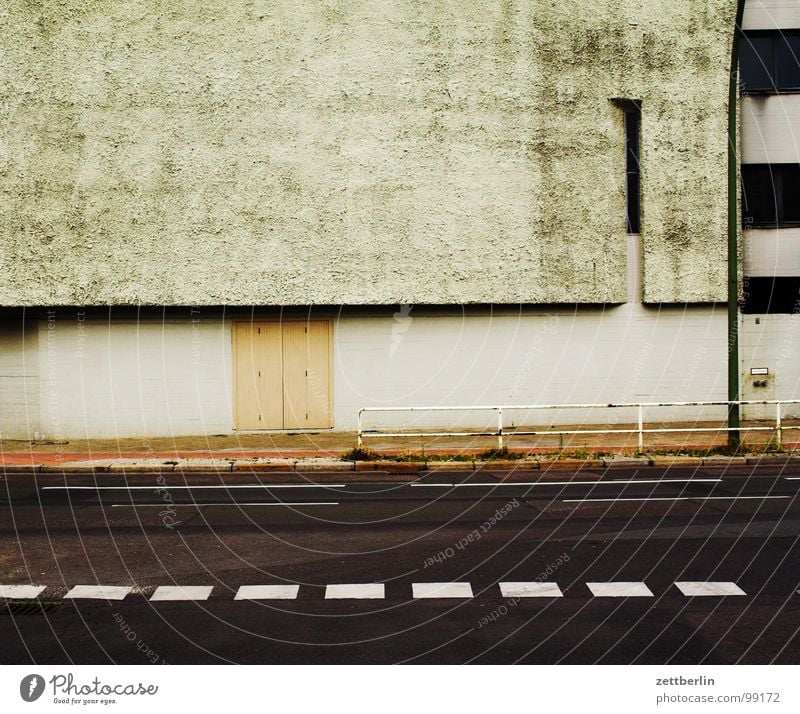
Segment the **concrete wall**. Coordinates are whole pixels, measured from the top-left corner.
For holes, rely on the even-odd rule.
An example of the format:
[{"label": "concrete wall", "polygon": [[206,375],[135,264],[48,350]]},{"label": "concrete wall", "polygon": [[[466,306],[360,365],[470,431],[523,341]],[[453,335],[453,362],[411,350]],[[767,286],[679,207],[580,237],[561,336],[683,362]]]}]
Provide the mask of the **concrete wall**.
[{"label": "concrete wall", "polygon": [[626,301],[623,118],[611,98],[642,99],[643,296],[646,302],[718,301],[725,299],[726,87],[736,0],[470,0],[466,2],[277,1],[44,0],[8,3],[0,14],[0,237],[6,249],[0,257],[0,305],[204,304],[597,303]]},{"label": "concrete wall", "polygon": [[39,423],[38,329],[36,323],[10,319],[0,319],[0,439],[33,439]]}]

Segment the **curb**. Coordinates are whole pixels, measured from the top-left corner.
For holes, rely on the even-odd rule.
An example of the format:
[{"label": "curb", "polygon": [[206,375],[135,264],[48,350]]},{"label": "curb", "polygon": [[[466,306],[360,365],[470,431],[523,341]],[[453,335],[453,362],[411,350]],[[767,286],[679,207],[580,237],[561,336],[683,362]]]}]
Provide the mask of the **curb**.
[{"label": "curb", "polygon": [[658,457],[651,459],[651,465],[655,467],[667,468],[680,467],[698,467],[703,465],[703,459],[699,457],[665,457],[661,458]]},{"label": "curb", "polygon": [[705,457],[701,460],[703,466],[710,466],[725,467],[741,465],[747,465],[748,460],[747,457],[741,456],[743,457]]},{"label": "curb", "polygon": [[572,469],[572,470],[605,468],[602,460],[579,460],[563,459],[565,460],[545,461],[540,462],[540,467],[543,470],[558,469]]},{"label": "curb", "polygon": [[294,463],[256,463],[234,462],[232,472],[294,472]]},{"label": "curb", "polygon": [[384,460],[379,461],[368,461],[346,462],[353,465],[351,469],[357,472],[382,471],[392,473],[418,473],[426,469],[425,462],[403,462]]},{"label": "curb", "polygon": [[605,468],[616,468],[636,466],[643,466],[648,467],[653,466],[653,460],[647,457],[635,458],[608,458],[602,457],[600,460]]},{"label": "curb", "polygon": [[539,470],[541,467],[539,460],[494,460],[482,462],[474,462],[474,468],[476,471],[499,470],[524,471]]},{"label": "curb", "polygon": [[293,465],[293,470],[298,473],[319,472],[323,471],[328,472],[348,472],[354,470],[354,463],[347,461],[333,461],[329,462],[310,462],[312,463],[296,462]]},{"label": "curb", "polygon": [[476,463],[471,460],[469,461],[434,461],[426,463],[424,470],[430,472],[445,471],[476,470]]},{"label": "curb", "polygon": [[746,461],[747,465],[778,465],[785,466],[791,464],[796,464],[800,463],[800,457],[794,456],[759,456],[757,457],[746,457]]},{"label": "curb", "polygon": [[2,473],[30,473],[34,474],[39,472],[43,467],[39,464],[34,464],[28,465],[17,464],[13,465],[2,465]]}]

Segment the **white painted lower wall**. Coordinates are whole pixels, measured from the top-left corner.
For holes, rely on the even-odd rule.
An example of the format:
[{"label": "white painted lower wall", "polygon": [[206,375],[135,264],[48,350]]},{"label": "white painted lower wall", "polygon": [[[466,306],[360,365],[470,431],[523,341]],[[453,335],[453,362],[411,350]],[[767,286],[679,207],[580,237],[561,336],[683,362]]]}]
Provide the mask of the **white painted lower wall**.
[{"label": "white painted lower wall", "polygon": [[70,318],[43,319],[39,325],[39,373],[41,377],[40,430],[50,439],[63,438],[190,435],[231,433],[231,348],[229,323],[216,318],[208,320],[124,321],[81,320],[73,314]]},{"label": "white painted lower wall", "polygon": [[[334,319],[334,423],[337,430],[354,430],[361,406],[468,405],[724,400],[727,392],[725,306],[649,307],[631,303],[609,308],[495,310],[468,307],[464,313],[407,306],[393,315],[344,312]],[[233,432],[232,408],[231,320],[218,313],[163,321],[82,319],[73,314],[29,324],[25,337],[20,324],[0,323],[0,389],[3,438],[32,438],[36,430],[51,439],[66,438],[224,434]],[[742,317],[742,380],[744,398],[800,398],[800,316],[770,315]],[[521,413],[508,415],[517,423],[606,423],[635,421],[635,412],[579,411],[552,412],[549,417]],[[724,408],[654,410],[647,416],[655,421],[724,417]],[[450,413],[445,420],[430,416],[403,416],[404,425],[434,426],[443,423],[477,426],[494,420]],[[770,368],[770,387],[754,389],[748,372],[752,365]],[[370,424],[390,426],[393,419],[370,417]]]},{"label": "white painted lower wall", "polygon": [[[740,342],[740,353],[742,357],[741,392],[744,400],[800,399],[800,314],[773,314],[769,315],[741,315]],[[774,418],[775,407],[748,407],[743,411],[746,418]],[[783,413],[785,417],[800,418],[800,405],[784,407]],[[766,368],[770,371],[767,377],[750,375],[751,368]],[[768,387],[755,387],[753,381],[767,379]]]},{"label": "white painted lower wall", "polygon": [[742,164],[797,163],[800,159],[800,135],[797,130],[800,125],[800,94],[784,94],[780,95],[756,95],[742,97],[741,124]]},{"label": "white painted lower wall", "polygon": [[36,322],[14,321],[0,321],[0,439],[32,439],[39,422],[38,328]]},{"label": "white painted lower wall", "polygon": [[[631,303],[609,308],[513,312],[462,316],[429,316],[412,312],[394,319],[363,317],[340,322],[335,333],[335,408],[338,428],[353,429],[360,406],[551,404],[706,400],[726,399],[727,380],[725,369],[726,317],[725,309],[708,307],[650,308]],[[538,416],[517,414],[517,423],[635,421],[635,412],[578,410]],[[675,411],[665,409],[652,411],[652,417],[681,419],[698,417],[698,410]],[[391,414],[378,419],[371,415],[369,423],[392,424]],[[419,424],[431,425],[435,419],[419,417]],[[460,424],[474,426],[476,421],[465,416]]]}]

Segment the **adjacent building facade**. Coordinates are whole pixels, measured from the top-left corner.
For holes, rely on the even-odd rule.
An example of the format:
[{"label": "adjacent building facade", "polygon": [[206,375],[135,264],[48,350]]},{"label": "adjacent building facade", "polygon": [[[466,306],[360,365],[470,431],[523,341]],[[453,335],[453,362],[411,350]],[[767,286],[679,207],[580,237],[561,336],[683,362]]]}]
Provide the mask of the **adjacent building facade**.
[{"label": "adjacent building facade", "polygon": [[[250,430],[353,429],[361,406],[644,402],[727,398],[726,209],[728,79],[737,1],[588,0],[555,4],[544,0],[481,0],[465,3],[193,3],[76,2],[11,4],[0,20],[5,45],[0,56],[0,437],[21,439],[230,433]],[[800,255],[788,201],[775,226],[744,214],[743,398],[798,397],[797,308],[779,314],[756,297],[758,281],[800,278]],[[750,195],[757,167],[798,164],[793,96],[746,87],[741,107],[744,193]],[[800,6],[749,0],[744,25],[749,29],[800,28]],[[750,368],[769,367],[768,387],[753,386]],[[658,415],[665,419],[718,414],[712,409]],[[790,193],[793,169],[773,169]]]}]

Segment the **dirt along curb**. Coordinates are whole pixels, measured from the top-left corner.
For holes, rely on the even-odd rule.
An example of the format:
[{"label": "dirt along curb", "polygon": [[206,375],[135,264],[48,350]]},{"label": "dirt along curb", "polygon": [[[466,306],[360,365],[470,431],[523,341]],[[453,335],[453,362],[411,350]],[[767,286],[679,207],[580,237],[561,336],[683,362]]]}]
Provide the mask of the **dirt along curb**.
[{"label": "dirt along curb", "polygon": [[56,463],[41,463],[0,465],[0,474],[141,474],[150,473],[173,474],[237,474],[242,475],[271,473],[312,477],[318,473],[352,474],[346,478],[354,480],[375,479],[383,476],[406,477],[411,481],[425,474],[456,472],[483,473],[496,476],[496,472],[503,472],[508,477],[513,477],[514,472],[538,472],[542,478],[552,471],[604,471],[610,469],[646,470],[650,468],[724,468],[761,465],[784,466],[800,464],[800,454],[771,454],[740,456],[694,456],[664,455],[633,457],[607,456],[581,458],[549,459],[540,457],[520,459],[475,460],[469,459],[416,461],[387,459],[356,461],[328,458],[214,459],[191,458],[171,459],[101,459]]}]

